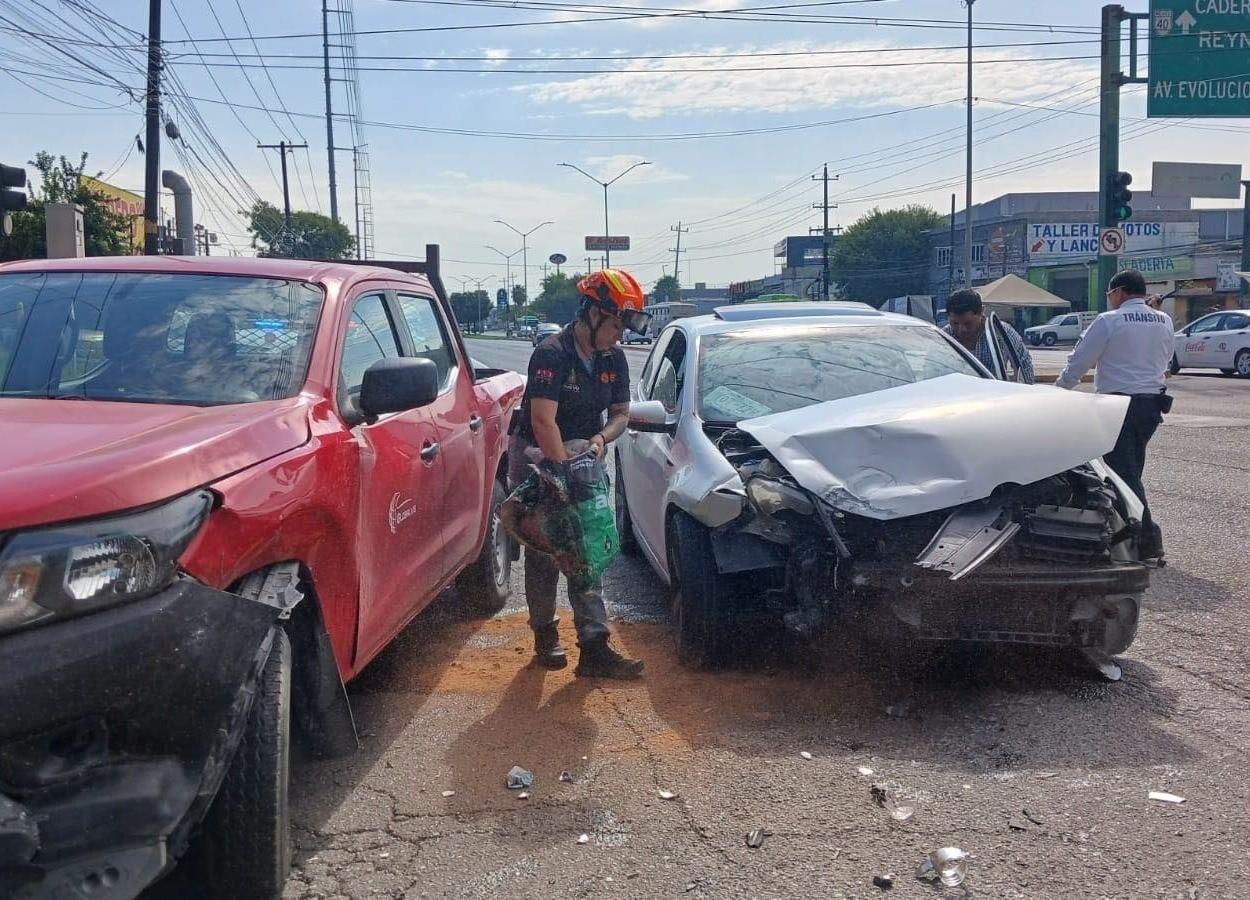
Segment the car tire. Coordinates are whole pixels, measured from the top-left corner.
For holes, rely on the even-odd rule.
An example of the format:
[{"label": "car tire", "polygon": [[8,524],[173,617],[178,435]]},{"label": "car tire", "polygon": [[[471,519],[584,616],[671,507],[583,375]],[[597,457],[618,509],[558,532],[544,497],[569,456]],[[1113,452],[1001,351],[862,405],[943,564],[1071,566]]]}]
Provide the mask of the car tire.
[{"label": "car tire", "polygon": [[1039,346],[1041,342],[1039,337],[1034,334],[1029,334],[1027,338],[1031,346],[1035,347]]},{"label": "car tire", "polygon": [[290,819],[288,799],[291,742],[290,723],[293,653],[286,631],[275,627],[269,657],[261,673],[244,732],[229,769],[203,823],[201,831],[179,868],[187,867],[192,884],[210,888],[212,897],[280,898],[290,867]]},{"label": "car tire", "polygon": [[720,669],[728,662],[733,644],[734,609],[736,598],[727,580],[717,570],[708,529],[684,512],[679,511],[674,515],[670,528],[670,547],[676,584],[673,602],[673,615],[678,655],[684,665],[697,669]]},{"label": "car tire", "polygon": [[1179,373],[1181,368],[1179,362],[1178,357],[1174,355],[1169,365],[1169,370],[1170,374],[1175,375]]},{"label": "car tire", "polygon": [[1054,333],[1045,333],[1042,338],[1042,344],[1047,347],[1052,347],[1056,345],[1057,341],[1057,335]]},{"label": "car tire", "polygon": [[1246,348],[1239,351],[1234,360],[1234,367],[1237,374],[1242,377],[1250,378],[1250,348]]},{"label": "car tire", "polygon": [[506,491],[502,483],[497,480],[493,483],[489,524],[482,551],[477,559],[461,573],[456,582],[458,592],[465,606],[476,615],[491,616],[503,609],[511,595],[512,539],[502,525],[500,517],[500,509],[506,497]]},{"label": "car tire", "polygon": [[614,507],[615,521],[618,533],[618,544],[622,554],[631,557],[639,557],[641,550],[632,528],[632,520],[629,513],[623,480],[623,472],[619,457],[618,448],[615,469],[616,478],[614,488]]}]

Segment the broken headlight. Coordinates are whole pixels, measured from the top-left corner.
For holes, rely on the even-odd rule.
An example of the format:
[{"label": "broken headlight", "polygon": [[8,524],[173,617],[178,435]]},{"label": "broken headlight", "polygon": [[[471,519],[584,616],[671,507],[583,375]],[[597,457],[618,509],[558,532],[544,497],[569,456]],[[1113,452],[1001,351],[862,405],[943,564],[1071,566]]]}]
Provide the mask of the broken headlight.
[{"label": "broken headlight", "polygon": [[198,530],[212,506],[212,494],[200,490],[154,508],[130,514],[20,532],[12,535],[0,552],[0,633],[59,617],[70,617],[150,595],[168,586],[175,579],[177,560]]},{"label": "broken headlight", "polygon": [[810,498],[801,490],[777,480],[757,475],[747,480],[745,487],[748,498],[754,508],[763,515],[773,517],[783,511],[790,511],[807,516],[813,515],[814,507]]}]

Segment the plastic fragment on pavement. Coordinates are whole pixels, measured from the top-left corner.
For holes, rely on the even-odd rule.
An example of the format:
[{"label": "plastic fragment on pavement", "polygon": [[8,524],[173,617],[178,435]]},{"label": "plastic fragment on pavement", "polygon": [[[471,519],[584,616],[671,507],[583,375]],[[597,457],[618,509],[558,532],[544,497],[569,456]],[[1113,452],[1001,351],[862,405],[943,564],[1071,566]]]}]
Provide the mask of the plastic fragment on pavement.
[{"label": "plastic fragment on pavement", "polygon": [[894,884],[894,875],[875,875],[872,880],[873,885],[884,890],[889,890],[893,888]]},{"label": "plastic fragment on pavement", "polygon": [[1148,796],[1149,800],[1177,804],[1186,802],[1185,798],[1171,793],[1159,791],[1151,791]]},{"label": "plastic fragment on pavement", "polygon": [[445,798],[449,798],[455,796],[456,791],[450,790],[444,790],[441,795]]},{"label": "plastic fragment on pavement", "polygon": [[751,830],[746,837],[747,846],[753,849],[757,849],[762,847],[765,841],[766,833],[764,829],[757,828]]},{"label": "plastic fragment on pavement", "polygon": [[530,795],[528,792],[521,792],[517,797],[518,800],[525,800],[529,799]]},{"label": "plastic fragment on pavement", "polygon": [[857,770],[860,775],[866,777],[875,774],[873,769],[869,767],[865,766],[859,766]]},{"label": "plastic fragment on pavement", "polygon": [[531,787],[534,781],[534,774],[531,772],[519,766],[513,766],[506,776],[506,785],[508,789],[516,790],[520,790]]},{"label": "plastic fragment on pavement", "polygon": [[589,843],[590,839],[588,834],[582,834],[577,838],[577,843],[583,845]]},{"label": "plastic fragment on pavement", "polygon": [[677,793],[664,789],[660,789],[658,792],[659,797],[664,800],[674,800],[678,795]]},{"label": "plastic fragment on pavement", "polygon": [[574,779],[572,774],[568,771],[562,771],[559,776],[559,781],[563,783],[573,783]]},{"label": "plastic fragment on pavement", "polygon": [[953,887],[961,885],[967,875],[967,855],[958,847],[944,847],[932,852],[922,862],[917,872],[917,878],[924,880],[939,880],[944,886]]},{"label": "plastic fragment on pavement", "polygon": [[804,759],[809,761],[813,759],[813,755],[807,751],[801,751],[799,755]]}]

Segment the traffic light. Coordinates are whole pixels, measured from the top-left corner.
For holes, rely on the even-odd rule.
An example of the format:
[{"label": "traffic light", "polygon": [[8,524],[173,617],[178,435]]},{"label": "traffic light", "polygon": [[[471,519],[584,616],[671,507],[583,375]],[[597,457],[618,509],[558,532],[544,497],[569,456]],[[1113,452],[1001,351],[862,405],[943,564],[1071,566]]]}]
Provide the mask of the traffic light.
[{"label": "traffic light", "polygon": [[27,196],[23,190],[9,190],[13,188],[24,188],[26,184],[26,173],[24,169],[0,164],[0,213],[14,211],[20,211],[26,209],[27,203]]},{"label": "traffic light", "polygon": [[1131,218],[1133,210],[1129,204],[1132,198],[1132,193],[1128,188],[1132,181],[1132,176],[1126,172],[1115,172],[1110,175],[1107,191],[1107,206],[1112,220],[1117,223]]}]

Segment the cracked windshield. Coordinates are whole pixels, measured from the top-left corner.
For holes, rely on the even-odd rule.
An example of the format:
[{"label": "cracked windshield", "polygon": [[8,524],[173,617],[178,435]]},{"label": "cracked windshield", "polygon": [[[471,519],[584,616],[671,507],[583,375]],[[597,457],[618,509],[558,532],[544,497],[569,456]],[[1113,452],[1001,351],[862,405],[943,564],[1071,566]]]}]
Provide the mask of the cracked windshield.
[{"label": "cracked windshield", "polygon": [[1153,898],[1244,898],[1250,733],[1250,559],[1250,0],[1017,1],[997,0],[390,0],[263,3],[240,0],[0,0],[0,900],[417,900],[421,898]]}]

